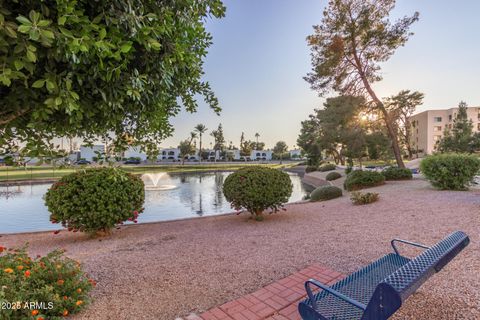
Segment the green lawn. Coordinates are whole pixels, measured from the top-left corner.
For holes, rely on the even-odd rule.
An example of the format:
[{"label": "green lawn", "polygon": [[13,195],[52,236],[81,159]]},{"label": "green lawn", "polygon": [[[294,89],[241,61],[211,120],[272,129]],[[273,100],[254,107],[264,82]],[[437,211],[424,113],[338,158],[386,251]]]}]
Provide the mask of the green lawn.
[{"label": "green lawn", "polygon": [[[235,163],[201,164],[169,165],[142,165],[122,166],[123,169],[129,172],[140,174],[148,172],[193,172],[219,170],[236,170],[246,166],[259,165],[275,168],[285,168],[294,166],[298,163],[274,164],[260,164],[251,162],[249,163]],[[28,168],[18,167],[0,167],[0,181],[15,180],[18,180],[55,179],[76,171],[87,169],[90,167],[82,167],[54,168],[50,166],[45,166],[37,167],[33,166]]]}]

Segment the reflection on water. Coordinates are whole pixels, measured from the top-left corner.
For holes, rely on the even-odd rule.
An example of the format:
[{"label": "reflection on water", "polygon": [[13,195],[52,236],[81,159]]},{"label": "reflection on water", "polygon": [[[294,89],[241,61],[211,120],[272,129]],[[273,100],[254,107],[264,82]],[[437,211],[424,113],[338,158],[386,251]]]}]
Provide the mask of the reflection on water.
[{"label": "reflection on water", "polygon": [[[166,185],[174,187],[166,190],[146,190],[145,211],[139,216],[138,223],[147,222],[173,220],[191,217],[213,215],[234,211],[224,197],[222,191],[224,180],[231,172],[214,172],[206,173],[162,174],[155,184],[159,186]],[[44,204],[43,197],[51,184],[31,185],[4,187],[0,186],[0,233],[20,232],[58,229],[61,225],[49,223],[49,214]],[[299,177],[292,173],[293,192],[289,202],[301,200],[307,192]]]}]

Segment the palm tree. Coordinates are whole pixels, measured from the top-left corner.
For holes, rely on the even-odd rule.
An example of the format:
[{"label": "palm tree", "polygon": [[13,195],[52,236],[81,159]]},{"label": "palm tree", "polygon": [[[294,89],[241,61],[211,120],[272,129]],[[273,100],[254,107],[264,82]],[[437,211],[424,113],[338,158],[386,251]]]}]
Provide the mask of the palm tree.
[{"label": "palm tree", "polygon": [[260,134],[259,133],[255,133],[256,143],[255,149],[259,150],[258,149],[258,139],[260,136]]},{"label": "palm tree", "polygon": [[195,132],[199,134],[199,157],[201,163],[202,157],[202,137],[203,133],[204,133],[208,130],[204,124],[197,124],[199,125],[195,126],[194,131]]}]

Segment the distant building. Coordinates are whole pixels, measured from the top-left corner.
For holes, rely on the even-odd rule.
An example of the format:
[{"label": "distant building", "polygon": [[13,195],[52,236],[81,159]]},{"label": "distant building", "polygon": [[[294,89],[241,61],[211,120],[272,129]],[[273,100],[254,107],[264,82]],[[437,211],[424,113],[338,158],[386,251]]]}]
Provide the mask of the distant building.
[{"label": "distant building", "polygon": [[[413,151],[421,155],[424,154],[430,154],[435,151],[436,143],[442,138],[444,130],[447,127],[451,129],[456,115],[458,111],[458,108],[449,108],[451,109],[439,110],[429,110],[414,115],[410,117],[411,129],[411,142]],[[474,132],[480,132],[480,107],[468,107],[467,112],[468,118],[472,120]]]},{"label": "distant building", "polygon": [[104,155],[106,151],[105,145],[94,145],[90,147],[91,146],[83,146],[83,144],[80,148],[80,158],[82,158],[88,161],[93,161],[97,158],[99,154],[103,154]]},{"label": "distant building", "polygon": [[177,148],[167,148],[165,149],[161,149],[160,151],[159,160],[168,161],[175,161],[179,160],[180,150]]},{"label": "distant building", "polygon": [[257,160],[268,161],[272,160],[273,151],[269,150],[252,150],[250,156],[251,160]]},{"label": "distant building", "polygon": [[294,149],[296,150],[291,150],[289,151],[290,157],[291,158],[296,159],[294,158],[300,159],[302,157],[301,152],[301,150],[299,149]]},{"label": "distant building", "polygon": [[226,150],[226,156],[227,160],[239,160],[241,159],[240,150],[234,149],[230,150]]},{"label": "distant building", "polygon": [[142,162],[143,161],[147,160],[147,154],[142,151],[140,146],[130,146],[124,153],[124,158],[128,158],[126,159],[133,158],[140,158]]}]

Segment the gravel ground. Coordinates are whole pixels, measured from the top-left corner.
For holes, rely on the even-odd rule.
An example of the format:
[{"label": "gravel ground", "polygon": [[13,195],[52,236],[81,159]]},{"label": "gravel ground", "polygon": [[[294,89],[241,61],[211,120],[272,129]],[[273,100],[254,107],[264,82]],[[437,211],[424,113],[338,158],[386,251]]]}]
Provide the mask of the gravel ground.
[{"label": "gravel ground", "polygon": [[63,232],[58,235],[48,233],[5,235],[0,238],[0,245],[13,246],[29,241],[31,254],[43,254],[57,247],[66,248],[68,255],[83,262],[86,270],[99,282],[93,293],[94,303],[74,319],[171,319],[194,312],[200,312],[253,291],[269,283],[317,262],[346,274],[390,251],[389,240],[395,237],[431,244],[453,231],[462,229],[471,236],[471,244],[440,273],[432,277],[411,297],[393,319],[480,319],[480,271],[479,233],[480,191],[460,192],[434,191],[422,179],[405,182],[389,182],[384,186],[371,189],[381,194],[379,202],[365,206],[353,206],[347,196],[326,202],[288,205],[288,211],[269,216],[262,222],[249,221],[246,215],[235,215],[131,226],[115,232],[111,237],[104,239],[90,239],[82,235]]}]

